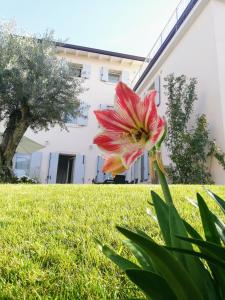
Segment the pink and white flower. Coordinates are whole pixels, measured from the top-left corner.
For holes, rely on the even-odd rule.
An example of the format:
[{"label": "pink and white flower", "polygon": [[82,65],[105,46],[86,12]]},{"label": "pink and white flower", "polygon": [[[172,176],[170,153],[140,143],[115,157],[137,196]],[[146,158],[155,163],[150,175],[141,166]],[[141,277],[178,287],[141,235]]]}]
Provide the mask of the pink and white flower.
[{"label": "pink and white flower", "polygon": [[103,130],[102,132],[95,137],[93,143],[98,145],[99,148],[106,153],[106,159],[103,167],[103,171],[112,173],[114,175],[122,173],[130,167],[135,160],[143,154],[145,150],[149,151],[156,145],[164,134],[165,126],[165,120],[158,115],[155,101],[156,91],[151,91],[149,95],[142,101],[132,90],[123,83],[119,82],[116,88],[116,94],[117,96],[114,110],[99,110],[95,111],[96,117]]}]

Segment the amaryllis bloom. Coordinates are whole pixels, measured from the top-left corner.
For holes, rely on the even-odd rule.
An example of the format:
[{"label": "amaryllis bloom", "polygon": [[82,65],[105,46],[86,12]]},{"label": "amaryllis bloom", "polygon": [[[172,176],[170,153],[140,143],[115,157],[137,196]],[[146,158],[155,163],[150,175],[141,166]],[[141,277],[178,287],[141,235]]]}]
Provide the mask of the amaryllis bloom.
[{"label": "amaryllis bloom", "polygon": [[147,97],[143,101],[128,87],[124,83],[119,82],[116,88],[116,96],[115,107],[114,109],[100,110],[95,111],[95,114],[98,121],[102,128],[102,132],[95,137],[93,143],[98,145],[101,150],[106,153],[106,159],[103,167],[103,171],[112,173],[114,175],[122,173],[130,167],[135,160],[143,154],[145,150],[149,151],[154,147],[164,134],[165,126],[165,120],[158,115],[155,101],[156,91],[151,91]]}]

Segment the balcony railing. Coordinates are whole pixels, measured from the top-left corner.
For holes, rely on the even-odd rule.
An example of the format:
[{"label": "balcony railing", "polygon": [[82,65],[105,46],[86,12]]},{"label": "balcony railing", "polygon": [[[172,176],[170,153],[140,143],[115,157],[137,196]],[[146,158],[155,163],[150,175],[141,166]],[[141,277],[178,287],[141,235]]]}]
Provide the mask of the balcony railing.
[{"label": "balcony railing", "polygon": [[131,86],[134,87],[137,82],[150,62],[154,57],[167,39],[169,35],[174,28],[176,28],[176,25],[185,11],[189,5],[194,0],[181,0],[176,8],[172,14],[169,20],[157,39],[147,56],[145,60],[141,66],[140,67],[138,71],[135,75],[131,82]]}]

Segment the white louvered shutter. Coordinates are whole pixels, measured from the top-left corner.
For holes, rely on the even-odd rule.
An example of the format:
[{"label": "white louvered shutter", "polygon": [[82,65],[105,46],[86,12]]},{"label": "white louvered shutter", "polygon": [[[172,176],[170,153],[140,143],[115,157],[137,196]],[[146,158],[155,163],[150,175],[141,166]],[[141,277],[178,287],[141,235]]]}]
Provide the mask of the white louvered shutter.
[{"label": "white louvered shutter", "polygon": [[154,85],[155,87],[156,92],[157,90],[156,101],[156,105],[159,106],[161,102],[161,97],[160,82],[160,76],[157,76],[155,79]]},{"label": "white louvered shutter", "polygon": [[127,71],[122,71],[121,77],[121,81],[126,84],[129,84],[129,72]]},{"label": "white louvered shutter", "polygon": [[30,166],[29,177],[33,179],[38,180],[40,179],[40,173],[42,157],[42,152],[34,152],[33,154],[32,152]]},{"label": "white louvered shutter", "polygon": [[59,153],[50,153],[49,162],[49,169],[47,181],[48,183],[52,184],[56,183],[57,176],[58,164],[59,157]]},{"label": "white louvered shutter", "polygon": [[103,183],[105,179],[105,175],[102,171],[103,163],[104,163],[104,159],[100,156],[98,156],[97,159],[97,167],[96,178],[96,182],[99,183]]},{"label": "white louvered shutter", "polygon": [[82,111],[82,115],[78,116],[77,119],[77,125],[83,126],[87,126],[88,124],[88,115],[90,106],[88,105],[84,106],[83,105]]},{"label": "white louvered shutter", "polygon": [[73,170],[73,183],[82,184],[84,183],[85,171],[85,156],[80,154],[77,154],[75,157],[74,161]]},{"label": "white louvered shutter", "polygon": [[84,63],[81,73],[81,77],[84,78],[89,79],[90,78],[91,70],[91,65],[85,64]]},{"label": "white louvered shutter", "polygon": [[104,66],[101,68],[101,80],[104,81],[108,81],[108,68]]}]

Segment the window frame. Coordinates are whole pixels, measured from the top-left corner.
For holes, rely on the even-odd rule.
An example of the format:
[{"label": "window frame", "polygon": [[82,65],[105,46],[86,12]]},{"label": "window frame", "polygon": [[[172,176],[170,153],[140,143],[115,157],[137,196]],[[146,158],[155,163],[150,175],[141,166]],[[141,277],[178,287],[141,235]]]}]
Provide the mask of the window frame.
[{"label": "window frame", "polygon": [[[110,70],[112,69],[108,70],[108,82],[111,83],[115,84],[119,82],[121,80],[122,72],[117,70]],[[115,81],[116,80],[112,80],[113,75],[114,76],[118,76],[117,80]]]},{"label": "window frame", "polygon": [[[79,64],[71,62],[69,64],[70,75],[75,77],[78,78],[82,78],[82,71],[84,66],[81,64]],[[80,72],[78,73],[80,74],[76,74],[76,71]]]}]

